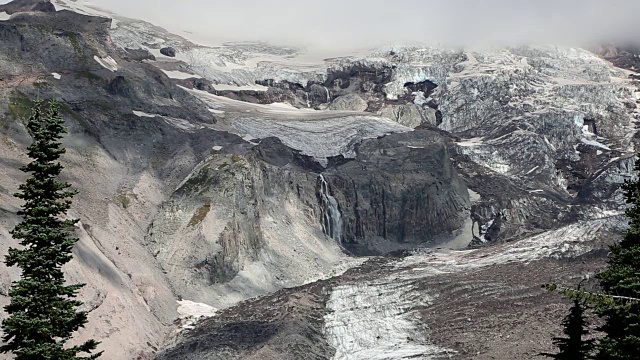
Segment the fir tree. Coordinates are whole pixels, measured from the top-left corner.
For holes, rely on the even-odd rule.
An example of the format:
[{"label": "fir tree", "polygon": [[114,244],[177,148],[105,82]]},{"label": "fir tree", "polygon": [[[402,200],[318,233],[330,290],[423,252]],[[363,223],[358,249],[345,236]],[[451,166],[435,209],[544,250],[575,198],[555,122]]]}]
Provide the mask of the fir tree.
[{"label": "fir tree", "polygon": [[583,360],[590,359],[595,344],[593,339],[583,340],[583,338],[589,334],[589,324],[585,315],[585,305],[583,301],[579,299],[574,299],[573,304],[568,315],[564,319],[562,323],[566,337],[557,337],[553,338],[553,343],[559,350],[557,354],[545,353],[539,354],[547,357],[559,360]]},{"label": "fir tree", "polygon": [[10,248],[5,261],[8,266],[18,266],[22,271],[21,279],[13,284],[9,292],[10,304],[5,307],[8,317],[2,323],[4,345],[0,347],[2,353],[12,352],[17,360],[39,360],[96,359],[100,354],[81,357],[78,353],[91,353],[98,344],[94,339],[73,347],[65,346],[75,332],[87,322],[87,313],[76,310],[82,303],[74,299],[83,284],[66,285],[61,267],[72,259],[72,248],[78,239],[71,237],[71,229],[78,220],[61,220],[71,206],[71,198],[75,193],[68,184],[57,179],[63,167],[58,160],[65,150],[59,141],[66,132],[57,102],[51,100],[47,110],[43,110],[43,102],[35,101],[27,127],[34,141],[28,148],[28,154],[32,161],[20,170],[32,174],[20,187],[16,196],[25,202],[19,214],[23,219],[10,234],[16,239],[21,239],[22,249]]},{"label": "fir tree", "polygon": [[[632,300],[640,298],[640,180],[625,181],[623,187],[627,203],[631,205],[625,212],[630,221],[630,226],[619,243],[610,247],[611,252],[606,269],[598,275],[603,293],[609,296],[611,300],[603,302],[596,308],[598,315],[604,318],[605,322],[598,330],[604,332],[605,336],[600,342],[596,360],[628,360],[640,358],[640,302]],[[640,160],[636,162],[635,169],[636,174],[640,174]]]}]

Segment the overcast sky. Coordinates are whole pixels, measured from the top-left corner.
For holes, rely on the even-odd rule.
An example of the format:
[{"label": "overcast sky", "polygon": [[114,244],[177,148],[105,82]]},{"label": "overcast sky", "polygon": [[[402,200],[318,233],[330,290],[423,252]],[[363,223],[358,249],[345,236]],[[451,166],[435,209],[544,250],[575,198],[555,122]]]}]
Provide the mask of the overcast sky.
[{"label": "overcast sky", "polygon": [[191,31],[205,36],[212,41],[246,41],[261,40],[299,45],[341,48],[370,46],[390,43],[424,42],[471,46],[480,45],[498,45],[524,43],[551,43],[565,45],[583,45],[587,42],[600,42],[609,40],[640,39],[640,0],[377,0],[315,0],[90,0],[95,4],[126,16],[145,19],[174,31]]}]

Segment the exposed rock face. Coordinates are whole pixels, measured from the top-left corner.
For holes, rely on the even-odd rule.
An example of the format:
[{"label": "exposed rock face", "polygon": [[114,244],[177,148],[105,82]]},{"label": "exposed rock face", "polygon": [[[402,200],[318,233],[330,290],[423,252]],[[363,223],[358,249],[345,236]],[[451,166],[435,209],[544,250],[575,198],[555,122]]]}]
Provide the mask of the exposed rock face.
[{"label": "exposed rock face", "polygon": [[156,60],[155,56],[145,49],[125,49],[127,54],[130,58],[132,60],[137,61],[150,60],[154,61]]},{"label": "exposed rock face", "polygon": [[328,108],[330,110],[342,110],[359,111],[361,112],[366,110],[368,106],[367,102],[358,95],[356,94],[348,94],[336,98],[332,101]]},{"label": "exposed rock face", "polygon": [[170,47],[160,48],[160,53],[166,56],[171,57],[175,57],[176,55],[176,51],[174,48]]},{"label": "exposed rock face", "polygon": [[436,244],[461,227],[467,217],[470,204],[466,186],[458,177],[450,158],[445,137],[428,130],[417,130],[412,132],[390,135],[382,138],[363,141],[356,149],[356,159],[328,169],[324,175],[330,185],[331,194],[337,199],[342,214],[343,230],[339,240],[347,248],[358,254],[378,253],[392,251],[402,247],[411,248],[424,243]]}]

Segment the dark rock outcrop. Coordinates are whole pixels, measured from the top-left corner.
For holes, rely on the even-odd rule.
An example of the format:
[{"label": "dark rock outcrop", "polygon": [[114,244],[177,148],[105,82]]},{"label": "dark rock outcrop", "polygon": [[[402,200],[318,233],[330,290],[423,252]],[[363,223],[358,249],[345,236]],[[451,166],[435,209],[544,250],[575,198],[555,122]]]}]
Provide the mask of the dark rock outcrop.
[{"label": "dark rock outcrop", "polygon": [[436,244],[461,227],[468,216],[466,212],[470,207],[468,192],[464,182],[459,178],[450,158],[446,138],[433,131],[422,129],[411,132],[391,135],[376,139],[365,140],[356,147],[356,159],[326,170],[323,174],[330,186],[330,193],[338,202],[343,224],[340,241],[346,248],[358,254],[384,253],[402,248],[410,248],[420,244]]},{"label": "dark rock outcrop", "polygon": [[166,56],[171,57],[175,57],[176,55],[176,51],[174,48],[170,47],[167,47],[160,49],[160,53]]},{"label": "dark rock outcrop", "polygon": [[55,12],[56,10],[54,5],[48,0],[16,0],[0,6],[0,12],[5,12],[10,15],[21,12]]},{"label": "dark rock outcrop", "polygon": [[130,60],[134,61],[153,60],[151,61],[156,60],[155,56],[145,49],[131,49],[127,48],[126,51],[126,55]]}]

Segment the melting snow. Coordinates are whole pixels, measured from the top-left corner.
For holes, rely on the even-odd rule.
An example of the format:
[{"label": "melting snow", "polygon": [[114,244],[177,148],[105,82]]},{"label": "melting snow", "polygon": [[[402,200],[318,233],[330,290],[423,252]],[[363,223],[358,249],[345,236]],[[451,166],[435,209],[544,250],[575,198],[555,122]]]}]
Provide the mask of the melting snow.
[{"label": "melting snow", "polygon": [[100,64],[100,65],[109,70],[114,72],[118,70],[118,65],[116,61],[112,58],[109,56],[105,58],[101,58],[97,56],[94,56],[94,60]]},{"label": "melting snow", "polygon": [[423,265],[426,272],[419,276],[425,276],[436,273],[450,273],[500,264],[529,262],[545,258],[577,257],[590,251],[592,247],[589,243],[595,239],[612,224],[611,219],[605,218],[575,223],[559,229],[545,232],[516,242],[478,250],[432,252],[428,254],[422,254],[418,250],[415,255],[405,258],[399,267]]},{"label": "melting snow", "polygon": [[228,84],[214,84],[213,86],[215,90],[222,91],[228,91],[226,90],[235,91],[267,91],[268,87],[256,84],[252,85],[245,85],[241,86]]},{"label": "melting snow", "polygon": [[457,144],[464,147],[470,147],[474,146],[481,145],[484,143],[483,140],[483,138],[472,138],[470,139],[466,139],[455,143]]},{"label": "melting snow", "polygon": [[486,234],[488,230],[493,224],[495,220],[493,219],[487,223],[482,225],[480,229],[480,236],[479,238],[482,243],[484,243],[487,241],[485,237]]},{"label": "melting snow", "polygon": [[145,117],[154,118],[159,115],[151,114],[149,114],[141,111],[133,110],[133,114],[139,117]]},{"label": "melting snow", "polygon": [[200,320],[207,318],[212,317],[216,315],[217,309],[210,306],[202,303],[198,303],[188,300],[182,300],[177,302],[179,306],[177,310],[180,319],[183,320],[183,329],[192,329],[196,323]]},{"label": "melting snow", "polygon": [[56,79],[58,80],[61,79],[61,75],[57,73],[52,73],[52,76]]},{"label": "melting snow", "polygon": [[200,78],[200,76],[180,71],[174,71],[162,70],[169,78],[174,79],[181,79],[196,78]]},{"label": "melting snow", "polygon": [[585,144],[601,148],[607,150],[611,150],[609,147],[595,140],[593,140],[582,138],[581,141]]}]

